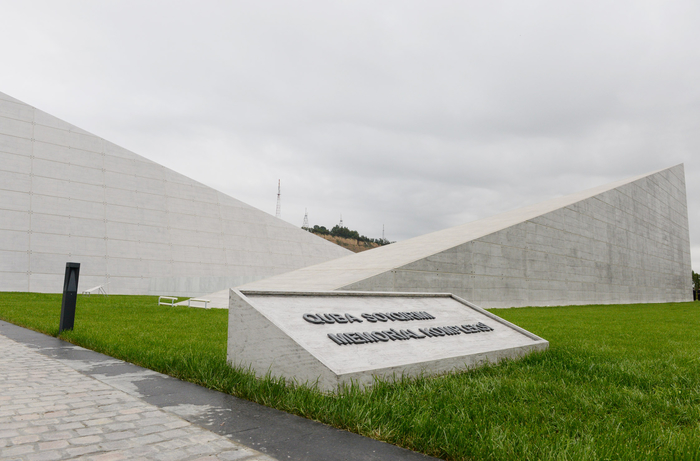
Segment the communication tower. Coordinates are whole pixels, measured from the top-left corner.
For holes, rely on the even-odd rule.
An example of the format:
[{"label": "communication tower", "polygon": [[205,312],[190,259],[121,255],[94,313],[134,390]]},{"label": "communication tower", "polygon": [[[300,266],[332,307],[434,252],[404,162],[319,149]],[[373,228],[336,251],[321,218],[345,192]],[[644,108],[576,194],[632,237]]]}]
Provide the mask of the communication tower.
[{"label": "communication tower", "polygon": [[339,227],[344,227],[343,218],[342,220],[342,215],[341,213],[340,218]]},{"label": "communication tower", "polygon": [[303,221],[302,228],[307,229],[309,228],[308,213],[307,209],[305,207],[305,213]]},{"label": "communication tower", "polygon": [[276,216],[277,218],[281,218],[281,180],[278,180],[278,190],[277,199],[276,212]]},{"label": "communication tower", "polygon": [[383,223],[382,232],[382,241],[386,240],[385,239],[385,232],[384,225]]}]

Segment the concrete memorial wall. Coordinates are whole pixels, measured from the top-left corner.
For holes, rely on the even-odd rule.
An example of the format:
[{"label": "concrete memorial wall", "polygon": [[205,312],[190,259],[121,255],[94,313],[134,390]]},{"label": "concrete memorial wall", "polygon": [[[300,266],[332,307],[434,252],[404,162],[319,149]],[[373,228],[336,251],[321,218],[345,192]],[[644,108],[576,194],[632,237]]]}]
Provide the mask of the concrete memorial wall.
[{"label": "concrete memorial wall", "polygon": [[0,291],[61,292],[66,261],[81,262],[80,290],[103,284],[109,293],[193,296],[220,290],[350,254],[346,250],[211,188],[4,94],[0,92]]},{"label": "concrete memorial wall", "polygon": [[375,376],[385,378],[441,373],[470,368],[487,363],[495,363],[506,358],[516,358],[548,347],[548,342],[464,300],[449,294],[328,292],[301,293],[297,292],[257,292],[230,290],[228,361],[235,366],[253,369],[258,376],[272,375],[291,379],[297,383],[318,384],[320,390],[332,391],[340,384],[372,385]]},{"label": "concrete memorial wall", "polygon": [[476,221],[244,285],[240,290],[267,290],[329,291],[336,290],[398,292],[449,292],[487,308],[541,305],[602,304],[692,301],[689,233],[684,170],[682,164]]}]

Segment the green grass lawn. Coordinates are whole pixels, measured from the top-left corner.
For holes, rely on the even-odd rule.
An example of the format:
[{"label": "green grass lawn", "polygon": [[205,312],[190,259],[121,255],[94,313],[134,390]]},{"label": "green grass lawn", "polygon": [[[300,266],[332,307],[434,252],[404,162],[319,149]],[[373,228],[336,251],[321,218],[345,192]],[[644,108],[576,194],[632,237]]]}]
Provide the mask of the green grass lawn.
[{"label": "green grass lawn", "polygon": [[[65,333],[60,337],[84,347],[269,406],[441,458],[452,460],[510,459],[700,459],[700,303],[531,308],[491,310],[498,315],[550,341],[550,350],[518,360],[458,374],[378,384],[366,391],[349,387],[329,396],[303,386],[289,386],[283,380],[256,379],[244,371],[231,369],[226,364],[227,311],[158,306],[155,296],[79,297],[74,331]],[[57,336],[61,296],[24,293],[0,293],[0,319]]]}]

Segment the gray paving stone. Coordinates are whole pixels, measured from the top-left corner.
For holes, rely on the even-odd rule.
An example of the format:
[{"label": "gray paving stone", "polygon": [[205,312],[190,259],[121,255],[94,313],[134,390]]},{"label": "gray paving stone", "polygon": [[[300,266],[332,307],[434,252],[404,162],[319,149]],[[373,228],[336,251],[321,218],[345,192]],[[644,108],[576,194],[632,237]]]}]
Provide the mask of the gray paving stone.
[{"label": "gray paving stone", "polygon": [[132,444],[125,440],[119,440],[115,441],[106,441],[99,444],[100,448],[106,451],[111,452],[125,450],[132,448]]},{"label": "gray paving stone", "polygon": [[83,436],[70,439],[70,443],[74,445],[85,445],[97,443],[101,441],[103,439],[99,436],[95,435],[90,435],[92,436]]},{"label": "gray paving stone", "polygon": [[48,451],[27,455],[27,461],[51,461],[60,460],[64,457],[61,452],[57,450],[52,451]]},{"label": "gray paving stone", "polygon": [[55,432],[51,432],[43,434],[42,437],[43,440],[64,440],[74,438],[79,434],[68,431],[57,431]]},{"label": "gray paving stone", "polygon": [[161,442],[164,438],[157,434],[150,434],[145,436],[137,437],[133,438],[134,443],[141,444],[149,444]]},{"label": "gray paving stone", "polygon": [[67,457],[70,458],[77,456],[83,455],[100,451],[99,446],[95,445],[88,446],[71,448],[66,449],[66,453],[70,456]]},{"label": "gray paving stone", "polygon": [[0,335],[0,349],[4,352],[0,358],[0,460],[51,461],[79,458],[92,461],[143,460],[185,461],[270,460],[274,459],[190,423],[173,414],[142,401],[105,383],[83,374],[53,359],[44,356],[27,347]]},{"label": "gray paving stone", "polygon": [[65,440],[57,440],[59,441],[46,442],[42,442],[37,445],[40,451],[50,450],[54,450],[66,448],[70,446],[69,442]]},{"label": "gray paving stone", "polygon": [[[250,451],[243,449],[239,450],[234,450],[223,452],[219,455],[218,459],[225,461],[234,461],[246,459],[247,460],[252,460],[255,455]],[[260,457],[261,460],[266,458]]]},{"label": "gray paving stone", "polygon": [[86,436],[98,434],[102,434],[104,432],[102,428],[96,427],[86,427],[84,428],[76,429],[76,433],[81,436]]},{"label": "gray paving stone", "polygon": [[121,415],[116,417],[115,420],[121,422],[138,420],[139,416],[135,414],[123,414]]},{"label": "gray paving stone", "polygon": [[86,458],[91,461],[117,461],[127,459],[125,454],[120,452],[107,452],[109,453],[104,453],[97,455]]},{"label": "gray paving stone", "polygon": [[31,445],[21,445],[13,446],[11,445],[6,448],[3,448],[0,452],[0,458],[3,458],[17,456],[34,452],[34,447]]},{"label": "gray paving stone", "polygon": [[40,437],[37,435],[23,435],[25,436],[20,436],[14,437],[9,441],[14,445],[18,445],[36,442],[40,440]]},{"label": "gray paving stone", "polygon": [[108,440],[117,440],[128,439],[126,438],[132,439],[135,437],[135,433],[131,431],[123,431],[119,432],[113,432],[105,434],[105,439]]},{"label": "gray paving stone", "polygon": [[[84,428],[84,424],[83,426],[82,424],[77,422],[72,422],[74,423],[58,424],[54,426],[56,430],[66,430]],[[45,427],[47,426],[43,426],[41,427]]]},{"label": "gray paving stone", "polygon": [[34,426],[21,429],[22,432],[26,434],[40,434],[49,431],[49,427],[45,425],[40,425],[42,426]]}]

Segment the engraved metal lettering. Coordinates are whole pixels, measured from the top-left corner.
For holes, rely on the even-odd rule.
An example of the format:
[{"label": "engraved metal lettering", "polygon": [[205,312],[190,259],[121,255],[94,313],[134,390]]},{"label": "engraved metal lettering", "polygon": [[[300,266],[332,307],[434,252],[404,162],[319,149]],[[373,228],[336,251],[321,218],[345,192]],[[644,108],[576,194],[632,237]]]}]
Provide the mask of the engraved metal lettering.
[{"label": "engraved metal lettering", "polygon": [[378,340],[373,337],[371,333],[367,332],[358,332],[357,334],[363,339],[367,342],[377,342]]},{"label": "engraved metal lettering", "polygon": [[403,338],[399,337],[397,333],[392,329],[392,330],[385,330],[381,332],[387,336],[387,337],[393,341],[402,339]]},{"label": "engraved metal lettering", "polygon": [[377,319],[371,314],[362,313],[361,316],[370,322],[375,323],[377,322]]},{"label": "engraved metal lettering", "polygon": [[384,342],[388,342],[390,340],[389,339],[384,333],[377,331],[375,331],[371,333],[374,338],[380,341]]},{"label": "engraved metal lettering", "polygon": [[366,342],[358,333],[346,333],[345,336],[350,338],[354,343],[358,344],[362,344]]},{"label": "engraved metal lettering", "polygon": [[337,335],[329,333],[327,336],[339,345],[344,345],[349,343],[345,338],[343,334],[339,334]]},{"label": "engraved metal lettering", "polygon": [[324,324],[325,322],[321,318],[314,314],[310,314],[307,313],[303,314],[303,319],[310,323],[317,324]]},{"label": "engraved metal lettering", "polygon": [[348,323],[348,321],[343,315],[337,314],[327,314],[331,316],[332,316],[337,323],[341,324]]},{"label": "engraved metal lettering", "polygon": [[408,340],[409,338],[409,337],[404,335],[403,332],[404,331],[398,332],[392,328],[391,331],[395,333],[400,340]]},{"label": "engraved metal lettering", "polygon": [[418,334],[409,329],[405,330],[405,334],[406,334],[411,337],[417,339],[422,339],[426,337]]},{"label": "engraved metal lettering", "polygon": [[346,312],[345,317],[349,323],[358,322],[358,323],[362,323],[363,321],[360,319]]},{"label": "engraved metal lettering", "polygon": [[331,324],[335,323],[335,321],[333,317],[331,315],[333,314],[318,314],[316,315],[327,323]]}]

